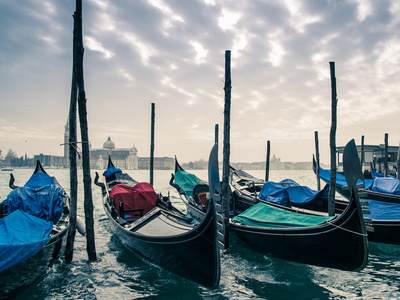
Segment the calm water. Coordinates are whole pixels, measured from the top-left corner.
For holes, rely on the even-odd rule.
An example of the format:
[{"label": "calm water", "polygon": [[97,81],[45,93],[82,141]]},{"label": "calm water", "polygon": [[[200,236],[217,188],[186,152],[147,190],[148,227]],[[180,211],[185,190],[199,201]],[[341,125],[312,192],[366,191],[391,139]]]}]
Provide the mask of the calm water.
[{"label": "calm water", "polygon": [[[209,290],[161,269],[143,260],[121,246],[108,230],[108,222],[102,208],[100,188],[92,184],[94,205],[96,248],[98,261],[88,263],[86,251],[86,239],[77,233],[75,241],[74,258],[72,264],[66,264],[62,258],[54,261],[48,272],[20,294],[17,299],[157,299],[323,299],[400,299],[400,247],[380,244],[370,244],[369,264],[360,272],[348,272],[299,264],[276,259],[250,251],[243,247],[233,245],[231,249],[221,254],[222,273],[220,287],[214,290]],[[276,181],[289,178],[315,189],[316,185],[315,176],[310,169],[306,171],[271,171],[270,180]],[[177,194],[169,185],[171,171],[156,171],[154,175],[154,184],[156,191],[166,194],[170,191],[172,201],[176,207],[185,210]],[[56,178],[69,191],[69,170],[48,169],[48,173]],[[4,200],[9,192],[8,184],[10,172],[2,171],[0,175],[0,201]],[[33,170],[17,169],[12,172],[16,178],[15,185],[23,185],[30,176]],[[132,171],[131,176],[139,181],[149,181],[149,171]],[[78,215],[83,216],[83,187],[80,170]],[[202,170],[192,172],[201,178],[207,179],[207,171]],[[252,175],[263,178],[265,171],[249,171]]]}]

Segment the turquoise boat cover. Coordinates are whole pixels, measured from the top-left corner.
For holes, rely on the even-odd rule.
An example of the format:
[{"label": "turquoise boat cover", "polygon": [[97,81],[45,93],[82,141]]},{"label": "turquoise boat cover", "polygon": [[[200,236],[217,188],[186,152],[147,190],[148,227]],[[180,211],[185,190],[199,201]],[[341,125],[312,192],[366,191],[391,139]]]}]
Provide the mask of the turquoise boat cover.
[{"label": "turquoise boat cover", "polygon": [[331,220],[335,217],[309,215],[305,214],[295,213],[274,207],[260,202],[245,211],[237,216],[233,217],[232,221],[241,223],[241,224],[249,226],[262,227],[269,227],[290,228],[315,226]]},{"label": "turquoise boat cover", "polygon": [[281,205],[288,207],[291,207],[291,203],[304,204],[309,202],[315,199],[328,200],[329,187],[328,183],[321,191],[315,191],[306,186],[302,186],[290,179],[285,179],[278,183],[269,181],[264,184],[260,192],[258,197],[263,200]]},{"label": "turquoise boat cover", "polygon": [[369,189],[373,191],[383,193],[395,195],[400,195],[400,180],[392,177],[376,177],[373,181],[373,183]]},{"label": "turquoise boat cover", "polygon": [[175,175],[174,180],[175,184],[179,185],[183,192],[188,196],[193,196],[193,190],[196,185],[201,184],[201,183],[197,178],[196,176],[192,174],[185,171],[180,170],[180,171],[175,172]]},{"label": "turquoise boat cover", "polygon": [[1,219],[0,220],[0,272],[20,263],[39,252],[50,240],[50,234],[53,228],[52,222],[46,221],[37,217],[28,214],[17,209],[16,211]]},{"label": "turquoise boat cover", "polygon": [[43,219],[47,221],[52,221],[55,225],[61,216],[63,209],[64,190],[60,187],[54,184],[54,178],[44,173],[38,173],[32,175],[29,181],[25,185],[24,187],[19,187],[10,192],[8,196],[4,201],[7,206],[7,210],[9,214],[17,210],[21,210],[29,214]]},{"label": "turquoise boat cover", "polygon": [[[330,182],[330,177],[331,171],[327,169],[320,168],[320,178],[326,182]],[[336,173],[336,184],[339,186],[346,186],[348,185],[344,175],[339,173]],[[367,189],[372,185],[373,181],[373,179],[364,179],[365,190],[366,189]],[[358,181],[357,179],[357,184],[363,184],[363,181],[359,179]]]},{"label": "turquoise boat cover", "polygon": [[361,200],[368,201],[370,214],[364,214],[365,217],[370,218],[373,220],[400,220],[400,204],[398,203],[391,203],[372,200],[363,199]]}]

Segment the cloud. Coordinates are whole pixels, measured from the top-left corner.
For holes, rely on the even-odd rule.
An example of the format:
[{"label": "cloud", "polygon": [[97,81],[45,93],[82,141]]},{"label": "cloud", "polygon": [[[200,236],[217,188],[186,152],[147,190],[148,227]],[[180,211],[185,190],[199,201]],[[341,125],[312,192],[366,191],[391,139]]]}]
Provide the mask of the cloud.
[{"label": "cloud", "polygon": [[[232,99],[231,112],[231,158],[238,161],[264,160],[265,139],[270,139],[276,156],[284,160],[310,160],[314,131],[319,131],[322,146],[329,143],[331,87],[329,61],[335,62],[338,97],[338,142],[365,134],[371,135],[370,143],[380,143],[383,132],[388,132],[393,140],[400,140],[398,129],[398,85],[396,80],[400,75],[398,30],[400,5],[395,1],[382,2],[350,0],[346,1],[210,1],[127,1],[91,0],[83,2],[84,71],[90,137],[93,147],[100,147],[110,133],[117,146],[126,147],[135,144],[140,153],[148,150],[150,123],[150,103],[156,103],[156,136],[160,141],[156,153],[169,156],[179,152],[181,162],[208,157],[210,145],[214,140],[214,125],[219,124],[221,133],[223,125],[225,65],[224,50],[231,50]],[[63,139],[64,125],[68,115],[72,72],[72,38],[74,3],[66,1],[43,1],[25,0],[23,6],[8,0],[0,3],[0,33],[3,37],[0,46],[0,84],[2,109],[0,113],[0,149],[11,148],[18,153],[59,152],[59,139]],[[26,145],[18,142],[30,131],[36,138]]]}]

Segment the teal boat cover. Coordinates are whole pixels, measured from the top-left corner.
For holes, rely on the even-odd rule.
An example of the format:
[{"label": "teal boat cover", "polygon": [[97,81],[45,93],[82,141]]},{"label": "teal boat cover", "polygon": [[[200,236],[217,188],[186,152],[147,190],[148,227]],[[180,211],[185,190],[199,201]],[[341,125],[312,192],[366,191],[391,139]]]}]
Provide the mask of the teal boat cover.
[{"label": "teal boat cover", "polygon": [[39,252],[50,240],[50,234],[53,228],[53,223],[36,217],[19,210],[17,210],[0,220],[0,272],[20,263]]},{"label": "teal boat cover", "polygon": [[174,180],[177,185],[179,185],[183,192],[188,196],[193,196],[193,190],[196,185],[201,184],[201,183],[197,178],[196,176],[192,174],[182,170],[175,172],[175,175]]},{"label": "teal boat cover", "polygon": [[319,191],[315,191],[306,186],[302,186],[297,183],[291,179],[286,179],[279,182],[275,182],[269,181],[264,184],[258,196],[260,199],[288,207],[291,207],[291,203],[295,203],[299,205],[307,203],[315,199],[319,200],[328,200],[329,187],[328,183],[323,189]]},{"label": "teal boat cover", "polygon": [[249,226],[262,227],[269,227],[292,228],[315,226],[331,220],[335,217],[309,215],[305,214],[295,213],[274,207],[260,202],[245,211],[237,216],[233,217],[232,221],[241,223],[241,224]]}]

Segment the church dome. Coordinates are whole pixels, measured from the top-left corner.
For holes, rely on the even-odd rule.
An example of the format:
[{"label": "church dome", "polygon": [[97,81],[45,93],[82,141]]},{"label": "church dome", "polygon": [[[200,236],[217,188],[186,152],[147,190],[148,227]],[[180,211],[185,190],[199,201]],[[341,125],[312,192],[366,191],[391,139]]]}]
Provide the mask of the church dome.
[{"label": "church dome", "polygon": [[106,142],[104,142],[103,147],[104,148],[112,150],[115,149],[115,145],[113,141],[112,143],[110,136],[109,136]]}]

